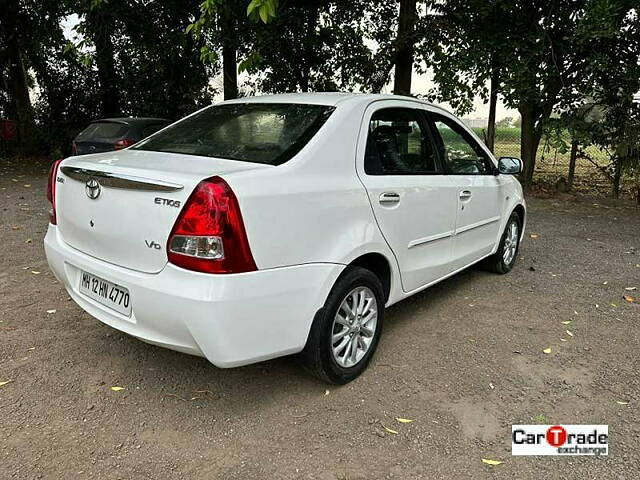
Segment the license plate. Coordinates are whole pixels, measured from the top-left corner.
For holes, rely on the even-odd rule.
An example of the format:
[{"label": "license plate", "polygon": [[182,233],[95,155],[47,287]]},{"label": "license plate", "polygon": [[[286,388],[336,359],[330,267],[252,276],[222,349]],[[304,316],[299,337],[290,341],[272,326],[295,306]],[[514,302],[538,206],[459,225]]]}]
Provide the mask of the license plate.
[{"label": "license plate", "polygon": [[85,272],[81,272],[79,288],[80,292],[99,303],[124,315],[131,316],[131,304],[129,291],[125,288],[108,281]]}]

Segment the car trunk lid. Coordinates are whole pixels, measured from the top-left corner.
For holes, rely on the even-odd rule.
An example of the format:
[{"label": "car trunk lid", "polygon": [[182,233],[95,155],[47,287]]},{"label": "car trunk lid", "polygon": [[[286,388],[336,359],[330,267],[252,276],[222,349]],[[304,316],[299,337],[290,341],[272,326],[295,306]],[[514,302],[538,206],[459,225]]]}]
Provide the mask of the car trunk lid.
[{"label": "car trunk lid", "polygon": [[166,242],[173,226],[186,200],[199,182],[212,176],[260,168],[274,168],[267,165],[197,156],[133,150],[101,154],[69,158],[62,163],[57,177],[56,204],[59,231],[64,241],[70,246],[91,256],[110,263],[142,272],[156,273],[163,269],[167,262]]}]

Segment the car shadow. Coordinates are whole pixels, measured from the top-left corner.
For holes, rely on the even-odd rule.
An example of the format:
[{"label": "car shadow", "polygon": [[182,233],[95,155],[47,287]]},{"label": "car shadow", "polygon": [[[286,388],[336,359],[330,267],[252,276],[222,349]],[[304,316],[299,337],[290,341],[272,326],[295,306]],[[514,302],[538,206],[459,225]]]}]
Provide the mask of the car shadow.
[{"label": "car shadow", "polygon": [[[143,395],[146,402],[159,403],[175,402],[193,407],[193,411],[206,411],[210,408],[230,415],[241,409],[259,409],[280,408],[283,403],[288,404],[295,410],[296,406],[304,404],[305,398],[324,395],[327,390],[346,389],[350,391],[359,391],[358,383],[364,381],[375,381],[371,369],[360,379],[345,386],[330,386],[313,377],[302,368],[295,356],[283,357],[247,366],[228,369],[217,368],[204,359],[147,344],[104,325],[99,325],[111,334],[92,337],[103,344],[92,346],[96,364],[101,362],[100,353],[106,349],[113,354],[112,361],[113,374],[126,384],[131,395]],[[425,320],[418,315],[457,294],[470,283],[490,274],[470,268],[387,309],[383,341],[408,322]],[[377,362],[374,356],[372,367]]]}]

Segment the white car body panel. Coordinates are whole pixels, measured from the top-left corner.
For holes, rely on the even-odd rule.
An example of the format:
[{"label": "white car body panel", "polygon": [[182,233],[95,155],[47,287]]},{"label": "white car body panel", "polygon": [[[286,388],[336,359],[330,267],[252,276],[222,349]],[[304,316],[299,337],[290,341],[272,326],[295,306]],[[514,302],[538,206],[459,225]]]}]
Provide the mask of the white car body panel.
[{"label": "white car body panel", "polygon": [[[105,187],[100,198],[92,200],[85,195],[85,185],[58,172],[57,197],[58,226],[49,225],[44,247],[51,268],[77,304],[102,322],[151,343],[207,358],[218,367],[237,366],[297,352],[304,347],[315,313],[322,307],[339,274],[352,262],[365,254],[378,253],[388,261],[391,273],[388,306],[449,276],[495,251],[509,215],[517,205],[525,206],[521,187],[512,176],[498,175],[472,176],[432,175],[404,177],[367,177],[362,166],[371,111],[388,104],[444,112],[421,101],[393,96],[338,94],[294,94],[236,99],[229,103],[267,102],[333,105],[337,108],[317,134],[290,161],[278,166],[177,154],[126,149],[118,152],[72,157],[62,162],[61,166],[118,173],[182,185],[184,189],[174,192],[125,191]],[[219,175],[228,183],[238,199],[251,251],[259,271],[236,274],[207,274],[188,271],[167,263],[166,242],[181,208],[160,207],[153,201],[156,196],[184,203],[200,180]],[[128,318],[98,303],[78,291],[81,270],[127,288],[131,293],[132,315]],[[402,194],[401,203],[395,208],[381,207],[377,198],[390,187]],[[473,198],[463,204],[458,194],[471,189]],[[145,241],[155,241],[161,248],[149,248]],[[415,210],[423,206],[420,217],[415,219]]]},{"label": "white car body panel", "polygon": [[[64,162],[64,167],[74,167],[127,175],[135,178],[162,181],[183,186],[181,190],[173,192],[152,192],[135,190],[103,188],[99,197],[94,200],[88,198],[85,193],[85,185],[68,177],[63,171],[58,171],[58,177],[64,179],[64,183],[57,183],[58,208],[62,213],[58,222],[60,230],[64,232],[65,243],[91,256],[141,272],[156,273],[162,270],[168,261],[165,246],[172,227],[181,209],[177,207],[170,208],[154,203],[155,198],[170,199],[183,205],[195,187],[202,179],[217,175],[269,167],[264,165],[167,153],[128,150],[121,152],[112,152],[73,157]],[[147,247],[152,242],[162,247],[158,249]],[[140,232],[136,235],[126,235],[126,232]],[[87,225],[91,220],[93,227]]]}]

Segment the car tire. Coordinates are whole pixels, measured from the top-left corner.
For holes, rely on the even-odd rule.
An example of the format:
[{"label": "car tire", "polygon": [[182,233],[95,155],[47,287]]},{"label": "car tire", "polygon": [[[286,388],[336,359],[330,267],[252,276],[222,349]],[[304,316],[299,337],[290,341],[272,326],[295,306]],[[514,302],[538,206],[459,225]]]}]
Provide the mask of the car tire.
[{"label": "car tire", "polygon": [[[306,369],[313,375],[326,382],[334,384],[345,384],[357,378],[367,367],[377,347],[383,326],[385,300],[382,284],[379,278],[369,270],[359,267],[348,266],[333,286],[323,307],[316,313],[305,348],[301,353],[301,358]],[[365,298],[363,307],[359,304],[361,298]],[[368,311],[363,308],[370,304]]]},{"label": "car tire", "polygon": [[[522,232],[522,222],[518,212],[513,212],[509,218],[499,244],[497,251],[483,262],[483,266],[489,271],[500,274],[507,274],[512,268],[515,263],[519,249],[519,245]],[[509,253],[506,252],[509,248]]]}]

